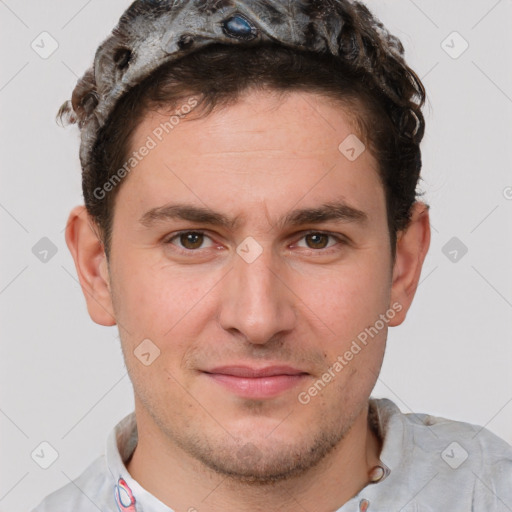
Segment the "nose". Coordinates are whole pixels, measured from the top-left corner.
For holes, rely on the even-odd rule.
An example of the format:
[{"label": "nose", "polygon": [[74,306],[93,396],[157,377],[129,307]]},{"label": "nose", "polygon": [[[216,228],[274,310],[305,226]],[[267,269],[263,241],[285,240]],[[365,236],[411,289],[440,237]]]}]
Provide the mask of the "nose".
[{"label": "nose", "polygon": [[253,261],[249,262],[238,254],[234,255],[232,268],[225,277],[222,299],[220,307],[219,322],[224,329],[232,332],[236,332],[244,336],[249,343],[262,345],[293,328],[296,321],[296,311],[294,305],[294,296],[283,272],[283,266],[269,248],[265,248],[261,254]]}]

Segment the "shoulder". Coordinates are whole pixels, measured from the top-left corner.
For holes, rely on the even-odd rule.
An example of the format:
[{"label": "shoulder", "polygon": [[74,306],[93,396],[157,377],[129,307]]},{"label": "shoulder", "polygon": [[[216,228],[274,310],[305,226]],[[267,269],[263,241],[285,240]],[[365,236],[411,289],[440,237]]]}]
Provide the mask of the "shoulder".
[{"label": "shoulder", "polygon": [[441,481],[459,483],[462,489],[466,488],[472,495],[474,510],[504,511],[512,509],[512,446],[482,426],[425,414],[406,414],[406,420],[411,427],[415,444],[431,451],[438,456],[439,474]]},{"label": "shoulder", "polygon": [[74,512],[89,511],[93,509],[99,509],[103,512],[117,511],[114,499],[114,482],[106,464],[105,456],[101,455],[89,465],[83,473],[76,479],[72,481],[48,495],[32,512],[56,512],[66,510],[73,510]]},{"label": "shoulder", "polygon": [[[391,401],[387,399],[372,399],[373,403],[377,406],[382,423],[395,426],[401,423],[405,432],[411,437],[411,441],[420,446],[424,446],[430,449],[434,447],[441,448],[448,448],[452,442],[457,444],[467,452],[468,458],[489,462],[501,460],[512,460],[512,446],[482,426],[423,413],[402,413],[398,407]],[[458,447],[454,445],[447,451],[450,456],[453,448],[456,456]],[[446,441],[450,443],[445,446]]]},{"label": "shoulder", "polygon": [[[505,441],[494,434],[484,427],[473,424],[422,413],[399,413],[402,419],[412,434],[414,442],[422,446],[443,448],[442,456],[443,460],[452,458],[456,458],[462,464],[462,459],[470,461],[490,463],[504,460],[512,462],[512,447]],[[452,465],[456,465],[453,461]]]},{"label": "shoulder", "polygon": [[379,413],[389,429],[399,433],[399,441],[402,454],[400,465],[409,468],[409,475],[429,482],[427,491],[437,494],[452,489],[467,506],[467,510],[505,511],[512,510],[512,446],[482,426],[422,413],[402,413],[394,403],[386,399],[377,401]]}]

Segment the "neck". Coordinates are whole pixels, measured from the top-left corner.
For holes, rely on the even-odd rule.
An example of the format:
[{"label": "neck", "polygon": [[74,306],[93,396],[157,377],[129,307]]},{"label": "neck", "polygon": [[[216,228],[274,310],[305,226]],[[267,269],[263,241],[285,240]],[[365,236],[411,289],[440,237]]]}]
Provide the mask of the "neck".
[{"label": "neck", "polygon": [[315,466],[300,475],[277,483],[256,485],[241,483],[213,471],[175,445],[151,420],[145,409],[136,405],[136,412],[139,440],[133,455],[126,467],[132,477],[163,503],[176,511],[227,512],[252,512],[272,510],[283,512],[296,512],[297,508],[327,512],[337,510],[369,483],[371,470],[378,464],[381,447],[380,441],[368,425],[368,411],[365,407],[340,443]]}]

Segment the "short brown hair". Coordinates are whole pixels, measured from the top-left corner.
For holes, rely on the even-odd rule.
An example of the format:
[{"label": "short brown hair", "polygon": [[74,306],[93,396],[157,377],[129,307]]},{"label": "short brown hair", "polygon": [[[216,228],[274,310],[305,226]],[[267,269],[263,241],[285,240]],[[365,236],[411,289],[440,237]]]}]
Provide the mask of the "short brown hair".
[{"label": "short brown hair", "polygon": [[[387,217],[393,259],[395,255],[397,233],[408,225],[412,208],[417,196],[416,187],[420,178],[421,162],[420,143],[424,134],[425,122],[421,110],[425,101],[425,90],[419,78],[401,59],[382,51],[367,38],[361,39],[346,37],[346,59],[336,58],[330,55],[292,49],[273,43],[255,46],[235,46],[216,43],[160,67],[121,97],[104,127],[99,132],[94,148],[92,169],[81,177],[86,209],[99,227],[107,258],[111,241],[113,213],[119,185],[99,200],[94,191],[103,186],[128,161],[133,132],[150,109],[174,110],[187,96],[199,96],[202,114],[207,115],[215,109],[232,104],[245,92],[251,89],[267,89],[282,94],[291,91],[314,92],[340,102],[344,107],[356,130],[377,161],[386,197]],[[404,50],[398,39],[390,35],[388,43],[396,45],[402,55]],[[78,102],[83,105],[95,98],[84,93]],[[70,108],[64,104],[57,115],[61,120]]]}]

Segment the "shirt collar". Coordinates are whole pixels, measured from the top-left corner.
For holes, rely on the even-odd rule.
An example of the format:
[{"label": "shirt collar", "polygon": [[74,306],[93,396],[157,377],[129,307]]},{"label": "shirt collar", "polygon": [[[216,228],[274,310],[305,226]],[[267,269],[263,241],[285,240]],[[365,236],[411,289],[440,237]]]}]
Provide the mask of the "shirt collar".
[{"label": "shirt collar", "polygon": [[173,512],[172,510],[141,486],[129,473],[125,464],[133,453],[138,441],[138,434],[135,413],[134,411],[120,421],[111,432],[107,439],[106,448],[106,459],[107,465],[114,481],[114,498],[120,512]]},{"label": "shirt collar", "polygon": [[369,419],[370,423],[377,431],[377,433],[383,444],[380,455],[381,462],[390,470],[395,470],[401,466],[403,453],[403,447],[408,445],[411,440],[409,430],[404,427],[403,415],[398,407],[390,399],[370,399],[369,404]]}]

